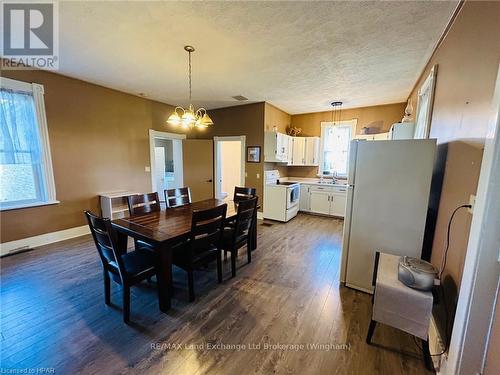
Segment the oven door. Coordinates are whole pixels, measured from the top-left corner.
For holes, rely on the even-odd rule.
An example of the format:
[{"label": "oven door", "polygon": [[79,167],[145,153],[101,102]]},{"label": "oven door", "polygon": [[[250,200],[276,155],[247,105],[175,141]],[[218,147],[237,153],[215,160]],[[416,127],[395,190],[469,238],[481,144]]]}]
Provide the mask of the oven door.
[{"label": "oven door", "polygon": [[297,185],[287,188],[287,209],[293,208],[294,207],[299,204],[300,196],[300,185]]}]

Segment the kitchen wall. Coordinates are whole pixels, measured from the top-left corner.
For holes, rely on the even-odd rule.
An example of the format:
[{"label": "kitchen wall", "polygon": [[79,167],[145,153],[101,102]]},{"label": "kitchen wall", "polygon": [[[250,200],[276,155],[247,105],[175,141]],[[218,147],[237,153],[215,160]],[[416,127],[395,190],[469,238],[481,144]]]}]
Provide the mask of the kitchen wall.
[{"label": "kitchen wall", "polygon": [[83,211],[87,209],[98,212],[98,193],[118,190],[149,191],[151,187],[150,173],[145,172],[144,166],[150,166],[148,128],[178,133],[178,129],[167,126],[165,120],[174,107],[60,75],[42,71],[2,71],[2,76],[23,81],[43,84],[45,89],[45,100],[48,128],[57,195],[60,204],[6,211],[0,213],[1,226],[0,241],[5,242],[70,228],[85,225]]},{"label": "kitchen wall", "polygon": [[214,136],[246,136],[246,146],[261,146],[261,163],[246,163],[246,170],[247,174],[245,186],[254,187],[257,189],[257,194],[261,203],[263,200],[263,168],[264,164],[263,159],[264,133],[264,121],[265,103],[260,103],[250,104],[219,109],[209,111],[210,116],[216,125],[210,128],[192,134],[193,137],[207,139],[213,139]]},{"label": "kitchen wall", "polygon": [[[286,134],[286,129],[290,126],[291,122],[291,115],[272,105],[268,103],[265,103],[264,124],[264,131],[273,131],[274,127],[278,132]],[[281,176],[288,176],[288,170],[286,165],[278,163],[274,163],[264,162],[264,170],[278,170]]]},{"label": "kitchen wall", "polygon": [[[361,134],[362,127],[378,127],[382,133],[388,131],[393,123],[401,121],[407,103],[396,103],[392,104],[342,110],[341,120],[345,120],[358,119],[357,123],[356,134]],[[326,112],[308,113],[291,116],[291,125],[302,129],[301,135],[308,136],[321,136],[321,122],[327,122],[332,121],[332,111]],[[289,176],[300,177],[316,177],[318,168],[316,167],[288,167],[287,172]]]},{"label": "kitchen wall", "polygon": [[[437,210],[436,225],[432,242],[432,263],[439,267],[442,258],[448,221],[454,208],[469,201],[469,196],[476,193],[483,148],[496,76],[500,59],[500,43],[495,39],[500,33],[500,2],[484,2],[466,1],[448,33],[430,61],[410,96],[415,104],[417,92],[433,65],[438,65],[434,104],[430,132],[430,138],[438,138],[439,154],[435,170],[435,179],[431,199],[431,209]],[[451,241],[445,277],[447,281],[447,298],[451,303],[449,317],[452,318],[460,285],[471,220],[470,215],[464,210],[457,214],[452,227]],[[500,357],[489,357],[489,361],[497,361],[489,364],[489,368],[499,368]]]}]

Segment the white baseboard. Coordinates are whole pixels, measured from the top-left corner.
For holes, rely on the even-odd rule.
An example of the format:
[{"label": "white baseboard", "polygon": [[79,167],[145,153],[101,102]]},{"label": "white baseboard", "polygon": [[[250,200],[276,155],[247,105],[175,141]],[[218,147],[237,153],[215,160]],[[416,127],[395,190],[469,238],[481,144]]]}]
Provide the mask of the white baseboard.
[{"label": "white baseboard", "polygon": [[0,244],[0,256],[2,256],[17,252],[25,249],[29,249],[65,240],[85,235],[90,233],[88,225],[83,225],[85,226],[76,227],[64,230],[44,234]]},{"label": "white baseboard", "polygon": [[[445,343],[440,335],[433,315],[431,318],[429,329],[429,350],[431,354],[441,353],[444,349]],[[446,368],[447,353],[442,354],[444,355],[438,356],[432,356],[433,363],[437,375],[445,373],[441,371]]]}]

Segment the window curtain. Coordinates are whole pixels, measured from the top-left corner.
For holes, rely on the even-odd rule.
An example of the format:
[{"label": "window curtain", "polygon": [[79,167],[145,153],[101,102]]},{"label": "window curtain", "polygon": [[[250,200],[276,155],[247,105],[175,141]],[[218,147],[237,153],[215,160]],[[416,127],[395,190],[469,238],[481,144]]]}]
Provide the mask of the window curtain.
[{"label": "window curtain", "polygon": [[0,112],[0,164],[42,164],[42,159],[39,130],[36,121],[36,116],[33,97],[32,93],[21,92],[2,88],[0,91],[1,114]]}]

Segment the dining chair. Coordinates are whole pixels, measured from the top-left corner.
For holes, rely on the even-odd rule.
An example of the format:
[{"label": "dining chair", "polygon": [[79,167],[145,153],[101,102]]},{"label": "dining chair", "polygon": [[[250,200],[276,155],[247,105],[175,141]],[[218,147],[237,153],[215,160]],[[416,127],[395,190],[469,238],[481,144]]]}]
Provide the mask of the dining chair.
[{"label": "dining chair", "polygon": [[221,239],[227,210],[227,203],[210,209],[193,211],[192,217],[191,232],[187,241],[178,245],[173,248],[173,263],[187,272],[188,278],[189,301],[195,300],[194,287],[194,269],[206,265],[213,260],[217,260],[217,269],[218,283],[222,282],[222,266],[221,251],[217,246]]},{"label": "dining chair", "polygon": [[84,211],[85,215],[98,252],[103,266],[105,301],[106,305],[110,305],[110,299],[111,279],[122,286],[123,310],[123,321],[129,324],[130,316],[130,287],[139,283],[146,279],[150,280],[152,276],[157,274],[156,261],[153,253],[149,251],[143,251],[139,248],[133,251],[127,253],[126,243],[121,246],[118,243],[116,233],[112,227],[110,219],[98,217],[89,211]]},{"label": "dining chair", "polygon": [[256,196],[256,190],[255,188],[241,187],[236,187],[234,188],[234,192],[233,201],[235,202],[239,202],[239,201],[252,198]]},{"label": "dining chair", "polygon": [[159,197],[157,191],[152,193],[142,194],[136,194],[127,196],[127,201],[130,215],[136,215],[145,214],[161,210]]},{"label": "dining chair", "polygon": [[181,187],[183,188],[168,189],[164,191],[166,204],[167,208],[172,208],[189,204],[191,203],[191,192],[189,187]]},{"label": "dining chair", "polygon": [[230,227],[224,228],[222,238],[219,247],[224,250],[225,259],[227,259],[227,252],[231,252],[231,267],[232,277],[236,277],[236,259],[238,254],[238,250],[247,244],[247,259],[249,264],[251,261],[251,247],[248,246],[251,229],[255,218],[255,213],[257,206],[258,197],[248,199],[238,202],[238,207],[236,219],[234,225]]}]

